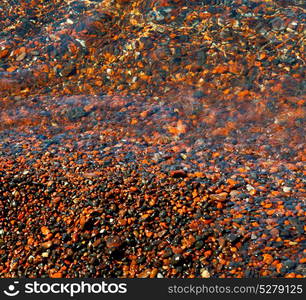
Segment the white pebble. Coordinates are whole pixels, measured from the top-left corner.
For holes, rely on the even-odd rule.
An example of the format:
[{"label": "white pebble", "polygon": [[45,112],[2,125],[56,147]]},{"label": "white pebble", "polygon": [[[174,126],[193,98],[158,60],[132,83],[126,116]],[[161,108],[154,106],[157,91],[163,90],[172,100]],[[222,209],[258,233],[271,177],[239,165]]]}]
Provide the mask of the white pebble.
[{"label": "white pebble", "polygon": [[210,274],[208,270],[204,268],[202,268],[201,271],[201,277],[204,278],[210,278]]},{"label": "white pebble", "polygon": [[249,184],[247,184],[246,189],[249,191],[254,190],[254,187]]},{"label": "white pebble", "polygon": [[289,187],[285,187],[287,186],[283,187],[283,191],[286,193],[287,193],[291,191],[291,188]]}]

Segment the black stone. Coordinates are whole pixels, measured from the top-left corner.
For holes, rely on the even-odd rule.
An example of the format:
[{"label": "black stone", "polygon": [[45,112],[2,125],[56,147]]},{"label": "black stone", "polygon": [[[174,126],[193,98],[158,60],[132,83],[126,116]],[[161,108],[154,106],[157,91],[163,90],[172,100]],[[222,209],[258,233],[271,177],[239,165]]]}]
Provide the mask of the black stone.
[{"label": "black stone", "polygon": [[296,262],[293,261],[289,259],[283,262],[283,268],[284,266],[286,270],[293,270],[296,266],[297,265]]},{"label": "black stone", "polygon": [[71,109],[66,113],[67,118],[71,121],[75,121],[87,115],[88,113],[81,107],[75,107]]},{"label": "black stone", "polygon": [[236,243],[240,240],[241,236],[240,235],[232,234],[233,233],[229,234],[226,236],[226,240],[231,243],[233,244]]},{"label": "black stone", "polygon": [[199,98],[197,99],[204,97],[205,95],[203,91],[197,90],[199,91],[194,92],[193,97],[195,98]]},{"label": "black stone", "polygon": [[204,247],[204,242],[201,240],[200,240],[196,242],[195,245],[195,249],[199,250],[202,249],[203,245]]},{"label": "black stone", "polygon": [[177,266],[181,264],[183,259],[182,256],[183,255],[178,254],[174,254],[171,259],[171,263],[173,266]]}]

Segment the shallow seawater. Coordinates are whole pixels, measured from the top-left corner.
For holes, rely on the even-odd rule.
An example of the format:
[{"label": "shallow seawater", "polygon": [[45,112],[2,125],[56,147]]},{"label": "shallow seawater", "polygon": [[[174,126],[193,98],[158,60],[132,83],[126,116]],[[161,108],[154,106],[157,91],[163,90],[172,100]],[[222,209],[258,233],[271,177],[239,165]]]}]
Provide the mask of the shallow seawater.
[{"label": "shallow seawater", "polygon": [[[58,3],[56,14],[57,19],[53,20],[49,5],[47,14],[40,15],[39,6],[29,9],[26,3],[15,2],[29,13],[23,18],[16,13],[16,21],[2,20],[1,42],[0,89],[4,97],[0,102],[0,148],[2,157],[17,157],[32,152],[39,157],[50,150],[62,157],[67,152],[114,148],[113,157],[119,159],[122,153],[134,151],[131,160],[149,156],[158,162],[160,157],[171,155],[174,148],[189,152],[206,149],[223,152],[231,149],[239,155],[283,162],[304,162],[305,129],[304,86],[302,77],[303,59],[294,49],[299,50],[298,42],[290,46],[290,38],[300,34],[305,15],[302,1],[281,1],[277,4],[282,10],[281,15],[265,19],[260,6],[270,1],[203,1],[202,22],[188,23],[185,17],[199,1],[194,1],[176,6],[168,3],[145,1],[137,7],[136,22],[132,12],[120,20],[120,16],[125,13],[121,6],[111,5],[109,1],[105,1]],[[125,64],[115,72],[116,67],[129,56],[142,57],[143,64],[141,59],[136,60],[136,65],[145,68],[140,74],[145,79],[152,73],[158,73],[138,94],[133,87],[137,83],[136,69],[125,70],[129,64]],[[197,46],[201,51],[189,57],[184,51],[191,42],[186,34],[175,36],[187,28],[192,33],[202,30],[204,37]],[[139,30],[149,27],[139,38],[135,38],[136,33],[126,34],[130,39],[124,40],[125,27],[132,24]],[[246,41],[235,40],[239,26],[248,28],[252,34],[245,37]],[[197,169],[208,158],[198,156],[194,159],[193,168]],[[166,35],[161,38],[161,47],[154,45],[165,30],[171,30],[171,39]],[[190,60],[186,77],[180,69],[185,60]],[[125,81],[122,77],[117,84],[116,73],[128,73]],[[274,68],[270,78],[259,73],[270,69]],[[123,93],[116,89],[125,85],[131,88]],[[268,16],[275,13],[275,7],[269,6]],[[254,41],[252,35],[258,31],[259,41]],[[143,50],[138,52],[133,48],[136,44]],[[39,19],[42,23],[39,28],[34,24]],[[173,39],[177,49],[170,48]],[[139,19],[139,11],[147,12]],[[213,86],[219,93],[211,92]],[[226,61],[219,64],[219,57]],[[251,61],[243,60],[243,54]],[[10,8],[6,3],[3,11]],[[34,45],[44,45],[36,49]],[[235,17],[239,21],[235,26]],[[163,48],[170,41],[170,46]],[[194,76],[198,81],[192,82]]]},{"label": "shallow seawater", "polygon": [[305,4],[301,0],[263,1],[256,0],[168,1],[68,1],[14,0],[0,3],[0,253],[0,277],[113,277],[205,277],[264,277],[305,276],[304,257],[306,129],[305,90],[305,61],[303,43]]},{"label": "shallow seawater", "polygon": [[[156,145],[179,144],[195,148],[198,140],[203,140],[222,148],[222,144],[229,143],[238,147],[257,151],[260,146],[265,153],[265,145],[270,155],[282,157],[289,160],[296,159],[297,152],[302,150],[305,140],[304,129],[305,111],[294,108],[296,98],[287,98],[288,105],[283,108],[278,107],[278,99],[253,99],[248,102],[242,100],[222,101],[217,99],[205,100],[194,98],[191,93],[184,89],[173,96],[163,97],[162,101],[155,99],[145,99],[141,97],[75,95],[64,97],[51,97],[45,96],[18,100],[14,104],[2,105],[0,130],[2,151],[4,155],[8,150],[12,156],[28,150],[15,146],[34,139],[37,143],[38,151],[45,151],[53,144],[60,146],[63,140],[68,139],[95,145],[101,140],[104,132],[115,131],[114,136],[105,144],[114,145],[123,141],[151,146],[156,141]],[[6,143],[6,139],[13,142]]]}]

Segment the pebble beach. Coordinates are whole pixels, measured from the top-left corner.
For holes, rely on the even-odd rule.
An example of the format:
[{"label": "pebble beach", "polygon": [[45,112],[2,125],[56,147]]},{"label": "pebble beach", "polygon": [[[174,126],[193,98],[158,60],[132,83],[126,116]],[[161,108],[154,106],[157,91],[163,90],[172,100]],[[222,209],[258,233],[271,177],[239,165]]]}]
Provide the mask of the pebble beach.
[{"label": "pebble beach", "polygon": [[306,7],[304,1],[224,0],[199,1],[193,0],[103,0],[49,0],[13,0],[0,2],[0,278],[193,278],[250,278],[271,277],[302,278],[306,277],[305,216],[306,185],[305,116],[305,27]]}]

